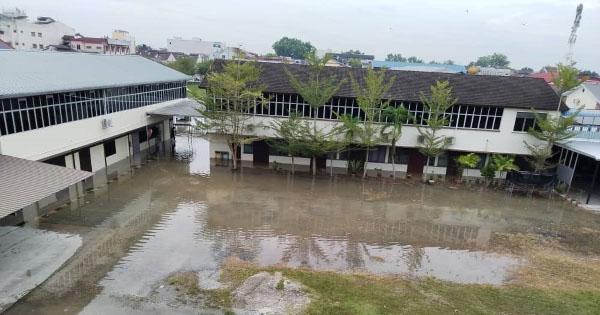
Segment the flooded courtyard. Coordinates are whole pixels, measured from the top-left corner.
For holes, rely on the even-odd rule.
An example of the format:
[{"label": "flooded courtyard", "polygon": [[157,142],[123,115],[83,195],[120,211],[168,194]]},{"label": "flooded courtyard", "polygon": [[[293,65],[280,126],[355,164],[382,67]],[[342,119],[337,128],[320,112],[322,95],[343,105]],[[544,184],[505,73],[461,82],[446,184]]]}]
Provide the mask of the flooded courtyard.
[{"label": "flooded courtyard", "polygon": [[497,243],[503,235],[520,233],[558,236],[563,242],[593,251],[598,250],[595,240],[565,233],[573,228],[599,230],[600,216],[576,208],[558,199],[544,199],[510,196],[504,192],[473,187],[469,189],[450,189],[443,185],[429,186],[410,181],[403,181],[393,184],[376,179],[367,181],[346,177],[313,177],[303,174],[292,175],[263,168],[246,167],[233,174],[226,165],[212,164],[208,157],[210,143],[201,138],[177,137],[174,156],[149,161],[139,168],[130,168],[129,162],[111,171],[108,185],[97,185],[74,203],[40,219],[37,228],[81,235],[82,246],[66,264],[46,282],[8,310],[8,314],[44,313],[49,314],[71,314],[170,313],[175,309],[180,313],[198,313],[192,304],[173,304],[160,293],[165,279],[175,272],[196,271],[204,289],[220,288],[220,268],[225,260],[235,258],[262,266],[306,267],[312,269],[416,278],[429,277],[458,283],[500,285],[511,281],[511,272],[528,261],[524,257],[498,250]]}]

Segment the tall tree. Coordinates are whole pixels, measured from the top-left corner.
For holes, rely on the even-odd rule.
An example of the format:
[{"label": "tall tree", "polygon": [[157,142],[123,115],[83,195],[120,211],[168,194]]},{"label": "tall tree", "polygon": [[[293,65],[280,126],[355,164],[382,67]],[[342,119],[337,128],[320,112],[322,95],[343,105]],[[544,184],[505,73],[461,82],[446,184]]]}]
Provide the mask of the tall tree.
[{"label": "tall tree", "polygon": [[336,129],[328,130],[317,128],[317,117],[318,109],[327,103],[339,89],[346,79],[342,78],[338,78],[333,75],[326,75],[324,72],[326,64],[330,59],[329,54],[322,58],[318,58],[313,50],[306,57],[309,67],[307,78],[303,81],[285,67],[285,70],[294,89],[303,99],[310,106],[312,114],[312,127],[304,135],[307,145],[306,151],[309,152],[312,158],[312,167],[313,175],[316,175],[316,160],[318,156],[337,150],[337,136],[340,131]]},{"label": "tall tree", "polygon": [[402,54],[399,53],[395,54],[391,54],[391,53],[387,55],[385,61],[403,62],[406,62],[407,60],[407,58],[403,57]]},{"label": "tall tree", "polygon": [[382,133],[382,137],[390,141],[391,147],[391,156],[390,154],[392,165],[392,176],[395,180],[396,176],[395,172],[396,154],[396,145],[401,136],[402,132],[402,128],[409,118],[409,114],[403,104],[399,106],[395,106],[388,104],[384,109],[382,113],[384,118],[384,125],[381,131]]},{"label": "tall tree", "polygon": [[181,57],[179,58],[178,58],[174,61],[167,64],[167,66],[168,66],[173,69],[188,75],[192,75],[195,74],[196,70],[196,59],[191,57]]},{"label": "tall tree", "polygon": [[529,134],[543,143],[539,144],[531,144],[526,141],[523,142],[530,152],[529,162],[537,173],[555,166],[548,161],[553,157],[552,147],[558,142],[572,138],[576,133],[571,130],[571,128],[575,122],[579,111],[577,111],[567,116],[557,115],[548,115],[544,116],[534,112],[535,118],[535,126],[528,130]]},{"label": "tall tree", "polygon": [[310,53],[315,51],[315,47],[309,42],[304,42],[298,39],[294,38],[283,37],[274,43],[272,47],[277,55],[280,56],[290,57],[296,59],[304,59],[306,55]]},{"label": "tall tree", "polygon": [[582,70],[584,71],[580,71],[579,75],[584,77],[593,78],[598,78],[599,76],[600,75],[596,72],[591,70]]},{"label": "tall tree", "polygon": [[[423,140],[419,147],[419,151],[427,157],[427,167],[431,158],[435,158],[443,153],[449,144],[446,137],[439,134],[439,131],[448,124],[448,120],[445,115],[446,110],[453,106],[459,100],[453,97],[452,93],[452,89],[448,81],[437,81],[435,85],[431,86],[430,93],[428,97],[421,91],[420,99],[423,104],[426,115],[426,126],[422,127],[418,127],[418,131]],[[427,168],[425,173],[427,173]]]},{"label": "tall tree", "polygon": [[259,83],[261,69],[253,62],[247,61],[242,63],[239,59],[224,62],[222,70],[209,73],[207,77],[208,87],[204,100],[205,107],[201,112],[204,119],[198,126],[208,131],[225,137],[229,148],[233,155],[233,170],[238,170],[237,155],[240,145],[251,142],[257,138],[248,135],[254,127],[250,122],[251,116],[244,114],[250,109],[261,105],[263,101],[263,88]]},{"label": "tall tree", "polygon": [[381,110],[389,105],[389,100],[384,100],[384,97],[391,87],[396,77],[386,78],[386,74],[385,70],[374,70],[370,67],[366,72],[363,85],[360,84],[352,77],[352,85],[356,98],[358,106],[364,115],[364,119],[360,127],[359,137],[360,143],[365,149],[365,161],[363,171],[363,179],[367,174],[367,167],[369,154],[372,148],[382,141],[381,136],[381,124],[378,123],[381,117]]},{"label": "tall tree", "polygon": [[567,65],[560,63],[556,66],[557,70],[556,75],[553,76],[552,80],[555,86],[558,90],[559,96],[559,102],[557,107],[557,111],[560,111],[560,107],[562,103],[563,95],[564,93],[581,84],[581,80],[579,78],[579,71],[572,65]]},{"label": "tall tree", "polygon": [[287,120],[276,120],[272,122],[271,127],[275,134],[276,141],[271,141],[268,143],[279,151],[284,152],[291,157],[292,166],[291,173],[295,174],[295,168],[294,157],[301,155],[306,151],[306,145],[304,137],[306,133],[306,126],[302,121],[302,120],[297,113],[291,113]]},{"label": "tall tree", "polygon": [[204,75],[209,72],[210,68],[212,65],[212,60],[208,60],[200,62],[196,66],[196,74]]},{"label": "tall tree", "polygon": [[479,57],[477,60],[474,64],[474,65],[482,67],[486,67],[499,68],[499,69],[508,67],[510,63],[506,55],[499,53],[493,53],[492,55],[484,56]]},{"label": "tall tree", "polygon": [[423,60],[419,58],[418,58],[415,56],[410,56],[412,57],[408,57],[406,61],[410,63],[423,63]]}]

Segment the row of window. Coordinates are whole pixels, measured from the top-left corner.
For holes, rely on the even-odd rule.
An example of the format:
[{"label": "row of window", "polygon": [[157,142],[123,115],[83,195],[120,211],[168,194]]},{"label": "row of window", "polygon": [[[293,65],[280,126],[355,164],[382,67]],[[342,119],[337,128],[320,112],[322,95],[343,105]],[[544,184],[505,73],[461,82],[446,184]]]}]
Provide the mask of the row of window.
[{"label": "row of window", "polygon": [[117,112],[186,97],[186,89],[185,82],[164,83],[80,91],[31,96],[20,98],[0,99],[0,135],[6,135],[55,125]]},{"label": "row of window", "polygon": [[[302,97],[296,94],[273,93],[265,96],[268,100],[267,104],[253,104],[249,106],[243,106],[242,110],[249,114],[270,116],[287,117],[292,113],[296,113],[302,117],[332,120],[336,120],[339,116],[348,115],[364,120],[366,115],[359,107],[354,98],[340,97],[334,97],[326,104],[315,110],[303,101]],[[490,130],[499,130],[504,108],[489,106],[456,105],[448,109],[445,115],[448,121],[448,127]],[[392,101],[392,106],[404,106],[408,111],[410,115],[405,124],[425,125],[429,115],[420,102],[408,102]],[[374,114],[376,121],[382,122],[387,119],[382,114],[382,108]],[[216,98],[224,107],[227,103],[224,99]]]}]

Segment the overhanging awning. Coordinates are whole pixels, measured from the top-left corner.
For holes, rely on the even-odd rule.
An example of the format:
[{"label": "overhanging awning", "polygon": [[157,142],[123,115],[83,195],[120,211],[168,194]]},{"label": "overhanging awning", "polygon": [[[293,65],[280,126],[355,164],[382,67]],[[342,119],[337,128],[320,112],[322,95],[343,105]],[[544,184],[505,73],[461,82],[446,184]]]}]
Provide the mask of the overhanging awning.
[{"label": "overhanging awning", "polygon": [[596,161],[600,161],[600,141],[580,140],[573,140],[566,142],[557,144],[561,147],[591,158]]},{"label": "overhanging awning", "polygon": [[17,211],[89,177],[93,176],[93,173],[53,165],[41,162],[27,160],[5,155],[0,155],[0,218],[5,217]]},{"label": "overhanging awning", "polygon": [[202,109],[202,105],[198,102],[194,100],[188,99],[183,99],[175,104],[166,106],[159,109],[154,110],[146,112],[149,115],[174,116],[200,117],[202,117],[198,110]]}]

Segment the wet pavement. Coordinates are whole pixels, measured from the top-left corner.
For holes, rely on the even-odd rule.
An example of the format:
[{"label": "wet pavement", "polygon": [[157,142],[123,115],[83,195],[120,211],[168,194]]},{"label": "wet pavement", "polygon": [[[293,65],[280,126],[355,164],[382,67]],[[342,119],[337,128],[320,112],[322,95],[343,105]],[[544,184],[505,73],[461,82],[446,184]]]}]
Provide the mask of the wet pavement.
[{"label": "wet pavement", "polygon": [[233,174],[227,166],[212,165],[208,158],[209,142],[200,138],[177,137],[175,158],[165,157],[150,161],[138,168],[130,168],[129,161],[109,170],[111,184],[100,184],[70,205],[41,219],[37,227],[53,231],[80,234],[84,245],[56,274],[9,310],[7,314],[43,314],[193,313],[199,311],[184,305],[172,305],[155,295],[167,276],[179,271],[198,271],[201,285],[206,288],[218,287],[219,265],[230,256],[264,265],[280,264],[326,270],[361,272],[414,277],[429,276],[455,282],[500,284],[507,280],[511,269],[526,262],[517,257],[493,251],[494,233],[517,232],[555,234],[567,227],[588,227],[596,229],[600,226],[599,216],[574,208],[563,201],[510,196],[500,191],[474,190],[455,190],[442,186],[429,186],[409,181],[391,184],[375,179],[366,181],[345,177],[311,177],[305,174],[290,175],[262,168],[245,168]]}]

